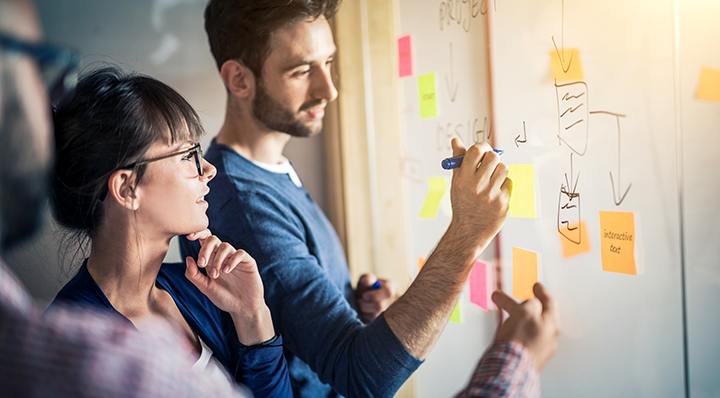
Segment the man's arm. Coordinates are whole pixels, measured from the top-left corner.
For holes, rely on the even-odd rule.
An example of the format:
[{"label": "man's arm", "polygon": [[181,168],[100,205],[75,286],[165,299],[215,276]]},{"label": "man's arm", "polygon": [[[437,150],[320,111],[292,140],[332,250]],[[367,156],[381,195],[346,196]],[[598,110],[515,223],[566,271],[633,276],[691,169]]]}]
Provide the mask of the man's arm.
[{"label": "man's arm", "polygon": [[[239,190],[233,199],[218,209],[219,216],[211,218],[211,228],[221,239],[244,249],[255,258],[264,283],[267,303],[270,308],[276,331],[282,333],[286,348],[309,365],[323,383],[329,384],[340,394],[347,396],[391,396],[421,363],[407,352],[390,330],[382,315],[365,327],[338,285],[338,276],[325,271],[317,256],[309,251],[310,239],[317,239],[301,220],[281,195],[261,187],[256,190]],[[186,255],[190,248],[189,242],[182,242]],[[344,264],[329,264],[330,267],[346,266]],[[326,245],[331,242],[320,242]]]},{"label": "man's arm", "polygon": [[503,225],[507,211],[512,181],[506,178],[508,169],[486,143],[474,145],[466,151],[458,139],[452,139],[453,156],[465,155],[461,168],[454,169],[451,192],[453,216],[447,231],[408,290],[384,314],[390,328],[410,354],[424,360],[445,327],[452,311],[459,299],[463,287],[476,260]]}]

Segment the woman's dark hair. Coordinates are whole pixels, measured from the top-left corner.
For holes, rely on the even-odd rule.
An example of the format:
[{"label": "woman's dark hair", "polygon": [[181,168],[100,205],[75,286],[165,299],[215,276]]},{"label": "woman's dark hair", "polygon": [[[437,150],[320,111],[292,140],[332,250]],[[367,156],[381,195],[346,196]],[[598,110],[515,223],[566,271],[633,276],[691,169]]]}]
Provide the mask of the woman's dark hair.
[{"label": "woman's dark hair", "polygon": [[[177,142],[198,142],[204,133],[198,115],[183,97],[169,86],[148,76],[124,72],[112,66],[84,73],[79,79],[73,94],[63,100],[54,113],[56,160],[52,178],[51,207],[55,218],[59,224],[90,239],[102,221],[102,201],[107,193],[109,176],[114,172],[142,160],[150,147],[158,141],[171,145]],[[146,164],[134,167],[135,185],[139,183],[145,171]]]},{"label": "woman's dark hair", "polygon": [[240,59],[257,77],[261,77],[262,65],[269,54],[270,38],[272,33],[280,28],[299,21],[309,19],[313,20],[323,16],[327,19],[331,18],[337,11],[340,0],[211,0],[208,4],[205,11],[205,28],[212,53],[219,70],[226,61],[233,59]]}]

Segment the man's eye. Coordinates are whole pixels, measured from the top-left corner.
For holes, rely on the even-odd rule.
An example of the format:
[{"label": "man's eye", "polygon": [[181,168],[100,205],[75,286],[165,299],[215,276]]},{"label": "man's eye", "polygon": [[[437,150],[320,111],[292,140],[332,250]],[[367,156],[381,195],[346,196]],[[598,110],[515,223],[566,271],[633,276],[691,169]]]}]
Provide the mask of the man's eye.
[{"label": "man's eye", "polygon": [[182,160],[191,160],[193,158],[194,154],[194,152],[190,152],[186,154],[182,157]]},{"label": "man's eye", "polygon": [[294,73],[293,72],[293,76],[298,77],[304,76],[308,74],[309,74],[310,70],[309,68],[307,69],[298,71]]}]

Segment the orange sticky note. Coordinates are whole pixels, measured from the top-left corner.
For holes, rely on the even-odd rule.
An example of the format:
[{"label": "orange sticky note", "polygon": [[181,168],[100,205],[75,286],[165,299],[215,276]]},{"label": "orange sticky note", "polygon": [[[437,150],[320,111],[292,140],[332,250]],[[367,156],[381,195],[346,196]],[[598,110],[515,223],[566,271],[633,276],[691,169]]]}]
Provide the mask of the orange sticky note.
[{"label": "orange sticky note", "polygon": [[461,324],[460,303],[461,302],[458,302],[455,307],[451,315],[449,320],[456,323]]},{"label": "orange sticky note", "polygon": [[399,77],[411,76],[412,74],[411,44],[410,35],[406,35],[398,39],[399,71]]},{"label": "orange sticky note", "polygon": [[602,267],[604,271],[613,272],[631,275],[637,275],[634,253],[635,240],[634,221],[634,214],[630,212],[622,212],[600,211],[601,243],[601,253]]},{"label": "orange sticky note", "polygon": [[579,242],[574,242],[561,234],[559,236],[562,245],[563,257],[568,258],[582,253],[589,252],[591,249],[590,242],[587,233],[585,222],[582,221],[577,224],[568,226],[566,230],[570,231],[577,232],[580,237]]},{"label": "orange sticky note", "polygon": [[550,51],[552,75],[556,82],[562,82],[583,80],[584,77],[580,60],[579,49],[561,49],[557,51],[555,50]]},{"label": "orange sticky note", "polygon": [[426,263],[426,259],[422,257],[418,257],[418,274]]},{"label": "orange sticky note", "polygon": [[513,288],[512,295],[517,299],[522,301],[535,297],[532,289],[534,285],[538,280],[538,264],[537,253],[513,247],[512,250],[513,276]]},{"label": "orange sticky note", "polygon": [[512,179],[512,191],[509,203],[508,217],[513,217],[536,218],[535,195],[534,172],[534,167],[531,163],[526,165],[509,165],[507,178]]},{"label": "orange sticky note", "polygon": [[702,67],[696,95],[698,99],[702,99],[720,102],[720,70]]}]

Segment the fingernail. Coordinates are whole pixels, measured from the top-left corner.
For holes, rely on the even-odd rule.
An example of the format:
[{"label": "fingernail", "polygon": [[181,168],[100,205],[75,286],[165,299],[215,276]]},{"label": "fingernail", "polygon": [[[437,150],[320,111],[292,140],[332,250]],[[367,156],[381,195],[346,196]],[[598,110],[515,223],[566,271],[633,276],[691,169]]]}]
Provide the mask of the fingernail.
[{"label": "fingernail", "polygon": [[226,273],[226,274],[230,272],[230,268],[229,266],[224,268],[224,273]]},{"label": "fingernail", "polygon": [[219,275],[219,271],[217,269],[213,269],[212,272],[212,277],[216,280]]},{"label": "fingernail", "polygon": [[198,260],[198,266],[200,267],[204,267],[205,265],[206,260],[205,258],[201,256]]}]

